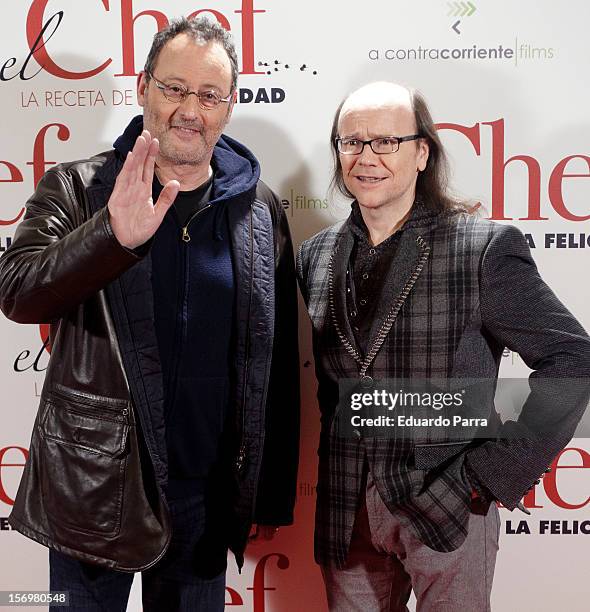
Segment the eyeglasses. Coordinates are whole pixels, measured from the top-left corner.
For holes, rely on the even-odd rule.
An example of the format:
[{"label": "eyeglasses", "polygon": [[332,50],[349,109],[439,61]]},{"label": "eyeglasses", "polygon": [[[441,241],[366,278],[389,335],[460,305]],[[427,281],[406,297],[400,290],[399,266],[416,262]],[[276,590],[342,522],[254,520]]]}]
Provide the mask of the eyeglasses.
[{"label": "eyeglasses", "polygon": [[221,102],[228,103],[232,100],[232,94],[228,95],[227,97],[223,98],[214,91],[210,90],[200,91],[199,92],[191,91],[182,85],[176,83],[166,84],[156,79],[151,73],[147,72],[148,76],[153,80],[155,85],[162,93],[167,100],[173,103],[181,103],[191,94],[195,95],[201,108],[207,110],[216,109]]},{"label": "eyeglasses", "polygon": [[401,137],[395,136],[380,137],[365,141],[355,138],[336,138],[337,150],[344,155],[357,155],[362,153],[366,145],[369,144],[373,152],[378,155],[394,153],[398,151],[399,147],[402,142],[410,141],[422,138],[420,134],[416,134]]}]

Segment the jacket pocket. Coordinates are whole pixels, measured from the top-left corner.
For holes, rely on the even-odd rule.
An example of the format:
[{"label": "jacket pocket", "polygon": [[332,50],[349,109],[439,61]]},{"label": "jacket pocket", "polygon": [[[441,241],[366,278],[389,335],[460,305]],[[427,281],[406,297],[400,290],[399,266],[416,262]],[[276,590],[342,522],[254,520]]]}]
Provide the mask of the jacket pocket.
[{"label": "jacket pocket", "polygon": [[83,532],[99,534],[103,536],[116,535],[120,529],[130,416],[129,408],[115,407],[107,397],[104,402],[92,395],[91,399],[75,394],[61,393],[47,397],[41,426],[41,486],[46,510],[52,520],[67,528]]},{"label": "jacket pocket", "polygon": [[452,442],[429,444],[417,444],[414,448],[415,467],[420,470],[431,470],[454,458],[471,444],[471,441],[458,441]]}]

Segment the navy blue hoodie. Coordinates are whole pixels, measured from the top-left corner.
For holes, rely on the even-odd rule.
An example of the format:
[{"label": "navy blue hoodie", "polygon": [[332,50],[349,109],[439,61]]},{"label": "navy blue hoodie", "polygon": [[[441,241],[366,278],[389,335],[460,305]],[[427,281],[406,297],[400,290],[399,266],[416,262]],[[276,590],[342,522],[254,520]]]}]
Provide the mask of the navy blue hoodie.
[{"label": "navy blue hoodie", "polygon": [[[182,240],[183,230],[172,206],[152,241],[151,250],[155,324],[163,375],[169,474],[169,495],[174,498],[203,490],[206,479],[219,457],[220,441],[231,400],[230,355],[233,344],[235,292],[231,245],[226,210],[233,200],[255,191],[260,172],[258,162],[247,148],[227,136],[222,136],[215,147],[212,159],[214,174],[208,206],[198,211],[188,222],[184,235],[191,237],[189,241]],[[137,116],[113,146],[124,155],[132,148],[143,127],[143,117]],[[155,179],[153,195],[155,202],[162,186]]]}]

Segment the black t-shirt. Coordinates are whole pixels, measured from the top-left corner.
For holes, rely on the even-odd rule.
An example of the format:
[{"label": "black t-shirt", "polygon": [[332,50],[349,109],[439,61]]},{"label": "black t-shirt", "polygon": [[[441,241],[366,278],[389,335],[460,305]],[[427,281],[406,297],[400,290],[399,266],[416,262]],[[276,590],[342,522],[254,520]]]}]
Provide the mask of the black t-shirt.
[{"label": "black t-shirt", "polygon": [[[213,174],[207,181],[195,189],[188,191],[179,191],[174,203],[173,208],[180,226],[185,226],[191,216],[199,210],[205,207],[209,203],[213,181]],[[156,177],[154,177],[153,193],[154,201],[156,200],[163,188]]]}]

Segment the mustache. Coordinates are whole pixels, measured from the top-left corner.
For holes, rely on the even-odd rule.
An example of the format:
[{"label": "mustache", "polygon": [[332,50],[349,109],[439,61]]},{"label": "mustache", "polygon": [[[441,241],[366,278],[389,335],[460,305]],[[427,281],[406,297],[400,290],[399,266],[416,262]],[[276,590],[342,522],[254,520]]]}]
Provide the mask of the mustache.
[{"label": "mustache", "polygon": [[172,128],[184,128],[194,130],[199,132],[202,133],[203,129],[203,128],[202,124],[195,123],[181,122],[177,122],[171,125]]}]

